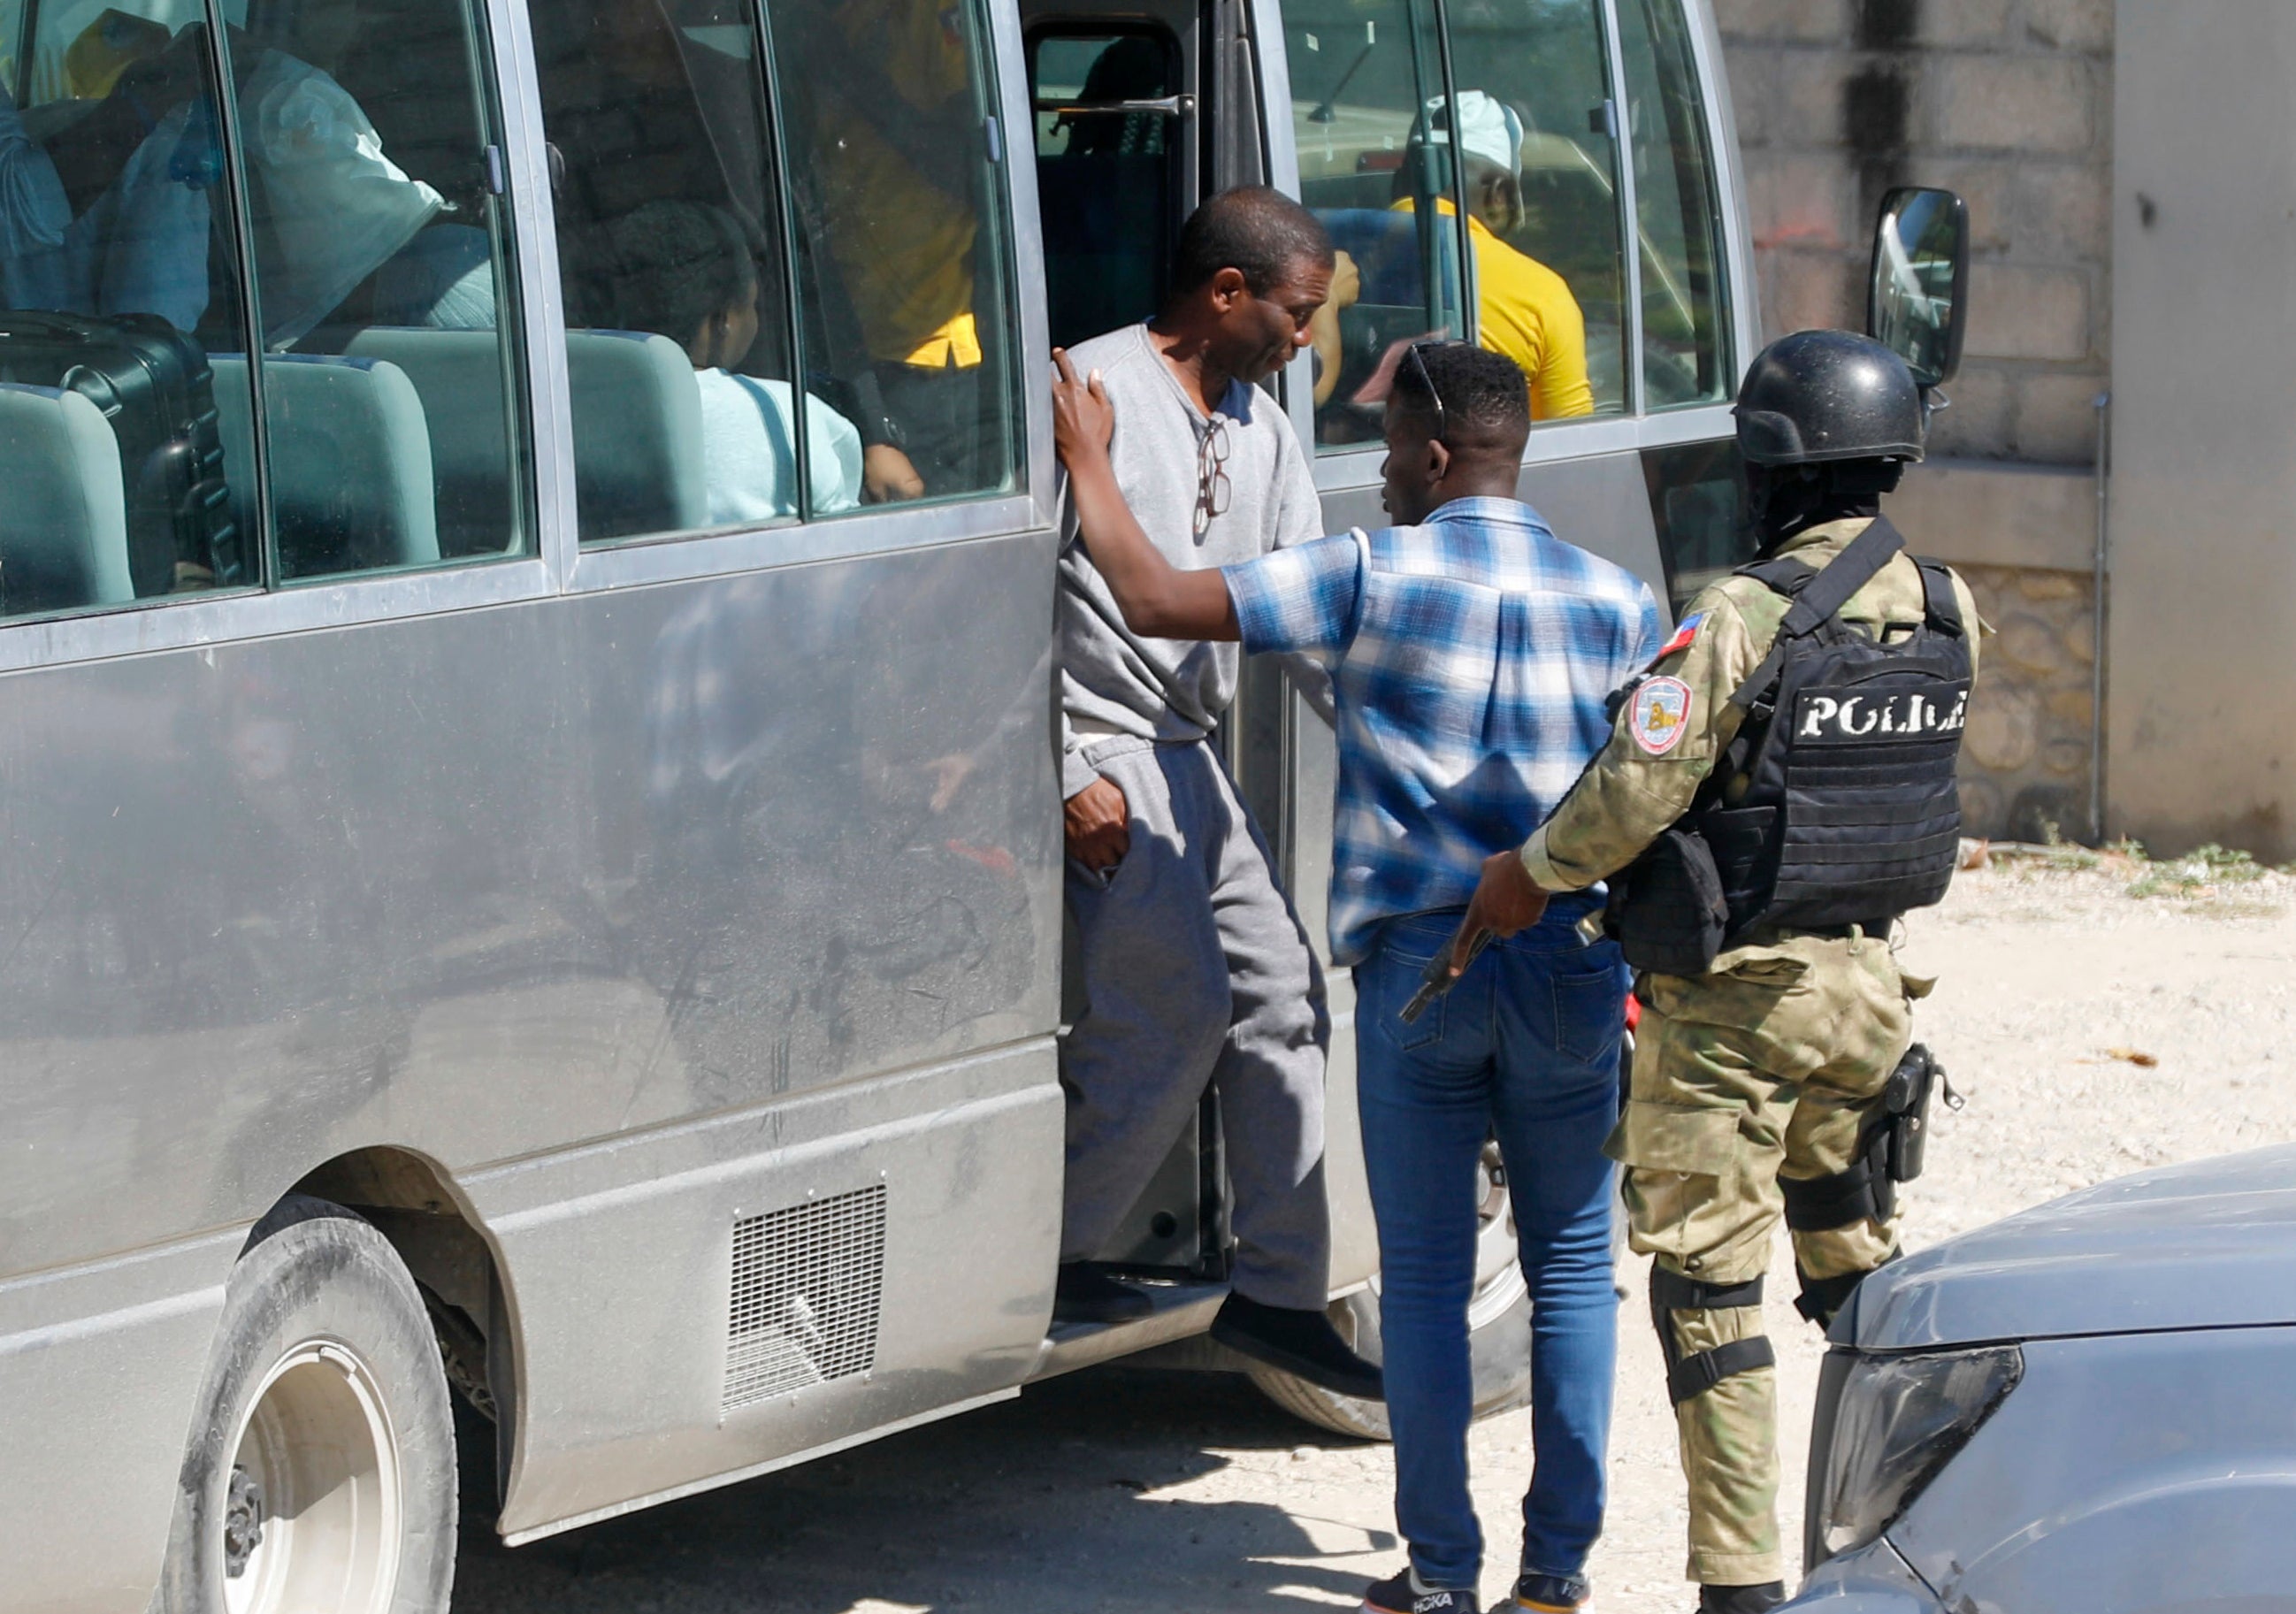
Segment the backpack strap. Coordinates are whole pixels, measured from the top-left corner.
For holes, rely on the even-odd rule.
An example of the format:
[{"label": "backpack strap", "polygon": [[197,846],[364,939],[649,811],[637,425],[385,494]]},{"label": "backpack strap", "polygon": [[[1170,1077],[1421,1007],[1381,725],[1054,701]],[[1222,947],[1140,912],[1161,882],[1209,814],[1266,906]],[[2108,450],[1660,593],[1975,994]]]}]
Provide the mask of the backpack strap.
[{"label": "backpack strap", "polygon": [[1737,574],[1757,579],[1775,593],[1791,599],[1797,597],[1819,573],[1817,569],[1791,554],[1752,562],[1738,569]]},{"label": "backpack strap", "polygon": [[1807,637],[1840,611],[1904,546],[1904,538],[1885,516],[1877,516],[1858,536],[1794,594],[1769,654],[1730,697],[1731,703],[1751,712],[1780,675],[1791,641]]},{"label": "backpack strap", "polygon": [[1931,627],[1956,637],[1965,637],[1966,628],[1949,569],[1940,562],[1920,559],[1917,562],[1923,583],[1926,611]]}]

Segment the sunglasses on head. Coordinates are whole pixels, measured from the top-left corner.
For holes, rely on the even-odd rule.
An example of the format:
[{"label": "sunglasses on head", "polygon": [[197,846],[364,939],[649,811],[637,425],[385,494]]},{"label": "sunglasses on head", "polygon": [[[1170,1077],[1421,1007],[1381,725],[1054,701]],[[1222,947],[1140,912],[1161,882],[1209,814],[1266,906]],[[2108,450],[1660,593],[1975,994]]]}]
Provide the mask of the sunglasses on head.
[{"label": "sunglasses on head", "polygon": [[1435,420],[1434,441],[1444,441],[1447,436],[1447,417],[1444,402],[1422,355],[1423,348],[1443,349],[1461,345],[1454,341],[1432,339],[1423,339],[1410,343],[1407,351],[1409,359],[1415,368],[1432,404]]}]

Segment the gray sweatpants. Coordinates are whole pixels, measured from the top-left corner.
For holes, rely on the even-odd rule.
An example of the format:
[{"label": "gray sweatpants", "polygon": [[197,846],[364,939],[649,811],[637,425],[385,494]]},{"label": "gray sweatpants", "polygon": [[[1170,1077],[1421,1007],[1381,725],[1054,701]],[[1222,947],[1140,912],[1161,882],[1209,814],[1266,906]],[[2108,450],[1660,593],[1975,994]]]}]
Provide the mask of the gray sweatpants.
[{"label": "gray sweatpants", "polygon": [[1324,1176],[1324,1088],[1328,1027],[1322,976],[1301,926],[1275,881],[1270,854],[1210,746],[1114,738],[1091,748],[1087,759],[1125,794],[1130,812],[1129,851],[1108,879],[1070,863],[1066,892],[1080,944],[1086,1005],[1061,1046],[1061,1072],[1069,1098],[1063,1260],[1087,1259],[1105,1244],[1182,1132],[1210,1080],[1217,1082],[1233,1197],[1229,1220],[1236,1241],[1233,1281],[1235,1290],[1269,1306],[1322,1309],[1328,1294],[1329,1228]]}]

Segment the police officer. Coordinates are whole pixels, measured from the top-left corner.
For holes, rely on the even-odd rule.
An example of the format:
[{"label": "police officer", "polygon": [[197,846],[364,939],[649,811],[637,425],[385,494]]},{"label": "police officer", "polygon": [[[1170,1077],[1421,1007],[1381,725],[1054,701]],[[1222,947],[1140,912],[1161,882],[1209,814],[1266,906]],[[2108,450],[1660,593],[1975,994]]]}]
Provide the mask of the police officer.
[{"label": "police officer", "polygon": [[1881,344],[1841,332],[1808,331],[1773,343],[1751,366],[1734,412],[1762,557],[1699,594],[1652,666],[1620,694],[1608,744],[1525,848],[1490,858],[1460,935],[1509,934],[1537,919],[1550,895],[1611,881],[1606,923],[1624,946],[1643,1007],[1628,1105],[1606,1147],[1623,1164],[1633,1249],[1655,1257],[1651,1290],[1689,1488],[1689,1567],[1706,1614],[1762,1610],[1784,1600],[1775,1497],[1775,1358],[1759,1309],[1770,1242],[1782,1213],[1793,1237],[1803,1315],[1824,1326],[1866,1274],[1898,1255],[1894,1184],[1918,1167],[1919,1125],[1934,1068],[1911,1042],[1908,1004],[1931,983],[1900,973],[1889,943],[1898,916],[1941,897],[1954,866],[1959,822],[1954,774],[1980,627],[1968,588],[1945,568],[1909,558],[1879,504],[1922,451],[1925,405],[1906,365]]}]

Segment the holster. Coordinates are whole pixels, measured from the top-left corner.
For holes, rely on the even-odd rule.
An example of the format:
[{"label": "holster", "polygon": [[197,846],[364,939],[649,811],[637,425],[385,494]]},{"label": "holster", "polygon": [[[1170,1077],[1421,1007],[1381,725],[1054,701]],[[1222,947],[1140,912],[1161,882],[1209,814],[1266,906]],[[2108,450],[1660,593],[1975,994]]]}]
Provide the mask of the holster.
[{"label": "holster", "polygon": [[1950,1102],[1955,1102],[1944,1071],[1923,1045],[1913,1044],[1883,1088],[1883,1109],[1886,1118],[1886,1178],[1894,1183],[1913,1181],[1922,1174],[1924,1163],[1929,1105],[1934,1090],[1942,1084]]},{"label": "holster", "polygon": [[1628,964],[1636,971],[1693,978],[1707,974],[1718,954],[1727,928],[1728,908],[1712,850],[1698,832],[1677,825],[1664,832],[1634,863],[1611,879],[1604,918],[1605,933],[1619,942]]}]

